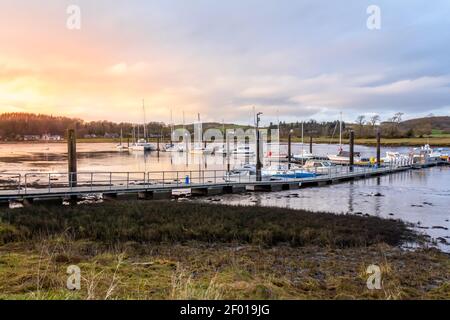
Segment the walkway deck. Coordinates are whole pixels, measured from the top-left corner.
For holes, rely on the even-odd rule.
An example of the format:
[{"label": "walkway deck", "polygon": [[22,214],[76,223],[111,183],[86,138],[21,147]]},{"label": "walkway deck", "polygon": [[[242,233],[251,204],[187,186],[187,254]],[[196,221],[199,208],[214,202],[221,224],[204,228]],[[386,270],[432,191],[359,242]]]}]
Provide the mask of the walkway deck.
[{"label": "walkway deck", "polygon": [[[104,198],[117,198],[166,199],[174,196],[178,193],[190,193],[194,195],[216,195],[228,193],[236,193],[248,191],[276,191],[296,189],[311,186],[320,186],[404,171],[412,169],[416,166],[395,166],[378,168],[364,167],[356,167],[352,170],[348,167],[337,167],[327,173],[308,178],[298,179],[283,179],[256,181],[255,176],[241,176],[227,179],[225,170],[199,171],[145,172],[85,172],[76,174],[77,185],[71,181],[75,179],[75,174],[53,173],[0,174],[0,203],[6,204],[16,201],[27,201],[31,203],[35,201],[54,201],[59,202],[63,199],[77,199],[94,194],[102,194]],[[190,178],[186,182],[186,176]]]}]

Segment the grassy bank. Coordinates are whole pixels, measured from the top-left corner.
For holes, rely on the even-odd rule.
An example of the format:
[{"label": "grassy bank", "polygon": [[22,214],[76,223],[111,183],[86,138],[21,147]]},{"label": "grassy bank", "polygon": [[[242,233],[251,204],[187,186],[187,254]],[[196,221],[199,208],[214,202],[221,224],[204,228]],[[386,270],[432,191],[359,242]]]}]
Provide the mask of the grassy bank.
[{"label": "grassy bank", "polygon": [[[194,203],[130,201],[73,207],[37,207],[0,211],[0,298],[55,299],[223,299],[257,298],[262,299],[362,298],[450,298],[450,261],[448,256],[433,249],[410,252],[398,249],[404,242],[421,241],[421,237],[409,230],[407,225],[399,221],[368,217],[315,213],[277,208],[239,207]],[[366,268],[373,263],[379,265],[383,273],[383,290],[368,290],[365,284],[367,279]],[[67,277],[66,268],[74,263],[82,270],[82,289],[73,293],[65,288]]]}]

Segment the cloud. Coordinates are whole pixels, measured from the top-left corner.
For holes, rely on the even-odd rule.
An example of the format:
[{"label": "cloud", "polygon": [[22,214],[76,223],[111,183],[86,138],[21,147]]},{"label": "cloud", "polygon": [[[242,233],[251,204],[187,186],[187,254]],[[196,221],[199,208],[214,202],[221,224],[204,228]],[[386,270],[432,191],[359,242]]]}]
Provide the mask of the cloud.
[{"label": "cloud", "polygon": [[193,1],[139,1],[119,2],[78,0],[82,14],[82,31],[69,33],[64,24],[65,10],[64,4],[46,0],[33,4],[26,0],[8,1],[0,11],[0,111],[16,108],[39,112],[70,114],[89,119],[102,119],[139,121],[141,98],[146,99],[151,120],[169,120],[171,108],[176,121],[180,121],[184,110],[187,119],[194,119],[198,111],[207,120],[251,122],[253,106],[264,113],[265,120],[310,118],[325,119],[335,118],[341,110],[351,121],[357,113],[379,113],[385,118],[400,110],[409,118],[430,110],[437,114],[449,114],[450,44],[450,22],[445,13],[450,9],[449,1],[437,0],[432,4],[421,2],[378,0],[382,15],[382,29],[370,32],[366,27],[366,8],[372,2],[364,0],[349,0],[344,4],[322,0],[244,1],[231,0],[212,3],[206,0]]}]

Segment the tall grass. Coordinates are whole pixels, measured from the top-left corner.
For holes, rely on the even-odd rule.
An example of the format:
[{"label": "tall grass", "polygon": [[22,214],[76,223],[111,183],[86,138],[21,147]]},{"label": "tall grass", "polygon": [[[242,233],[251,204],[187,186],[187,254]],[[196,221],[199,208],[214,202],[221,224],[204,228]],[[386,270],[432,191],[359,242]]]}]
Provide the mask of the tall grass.
[{"label": "tall grass", "polygon": [[64,234],[75,240],[90,240],[112,245],[123,242],[154,243],[167,243],[196,241],[210,243],[241,243],[271,246],[283,243],[295,246],[318,245],[344,248],[366,246],[382,242],[392,245],[399,245],[405,241],[410,241],[417,237],[403,222],[372,217],[362,217],[350,215],[339,215],[275,208],[232,206],[198,203],[182,203],[165,201],[153,202],[128,201],[69,207],[54,207],[36,206],[14,210],[8,209],[0,211],[0,242],[7,243],[16,241],[47,238]]}]

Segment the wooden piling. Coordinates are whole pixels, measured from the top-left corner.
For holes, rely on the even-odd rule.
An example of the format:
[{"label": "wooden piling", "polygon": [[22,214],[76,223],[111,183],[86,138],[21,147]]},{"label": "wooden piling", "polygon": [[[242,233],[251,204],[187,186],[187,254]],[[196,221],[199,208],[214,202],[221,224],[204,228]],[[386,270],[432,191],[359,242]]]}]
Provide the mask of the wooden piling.
[{"label": "wooden piling", "polygon": [[74,129],[69,129],[68,132],[67,136],[68,148],[68,170],[70,187],[76,187],[77,185],[77,161],[76,140],[76,133]]},{"label": "wooden piling", "polygon": [[381,165],[381,133],[380,128],[378,128],[377,133],[377,157],[376,161],[377,167],[380,167]]},{"label": "wooden piling", "polygon": [[292,156],[291,147],[291,139],[292,131],[290,131],[288,135],[288,169],[292,168],[291,167],[291,154]]},{"label": "wooden piling", "polygon": [[352,129],[350,132],[350,162],[349,160],[350,171],[353,171],[354,163],[354,132]]},{"label": "wooden piling", "polygon": [[313,151],[313,138],[314,137],[310,136],[309,149],[309,151],[312,155]]},{"label": "wooden piling", "polygon": [[259,128],[257,128],[256,135],[256,179],[257,181],[261,181],[262,179],[261,171],[262,167],[262,165],[260,157],[260,135]]}]

